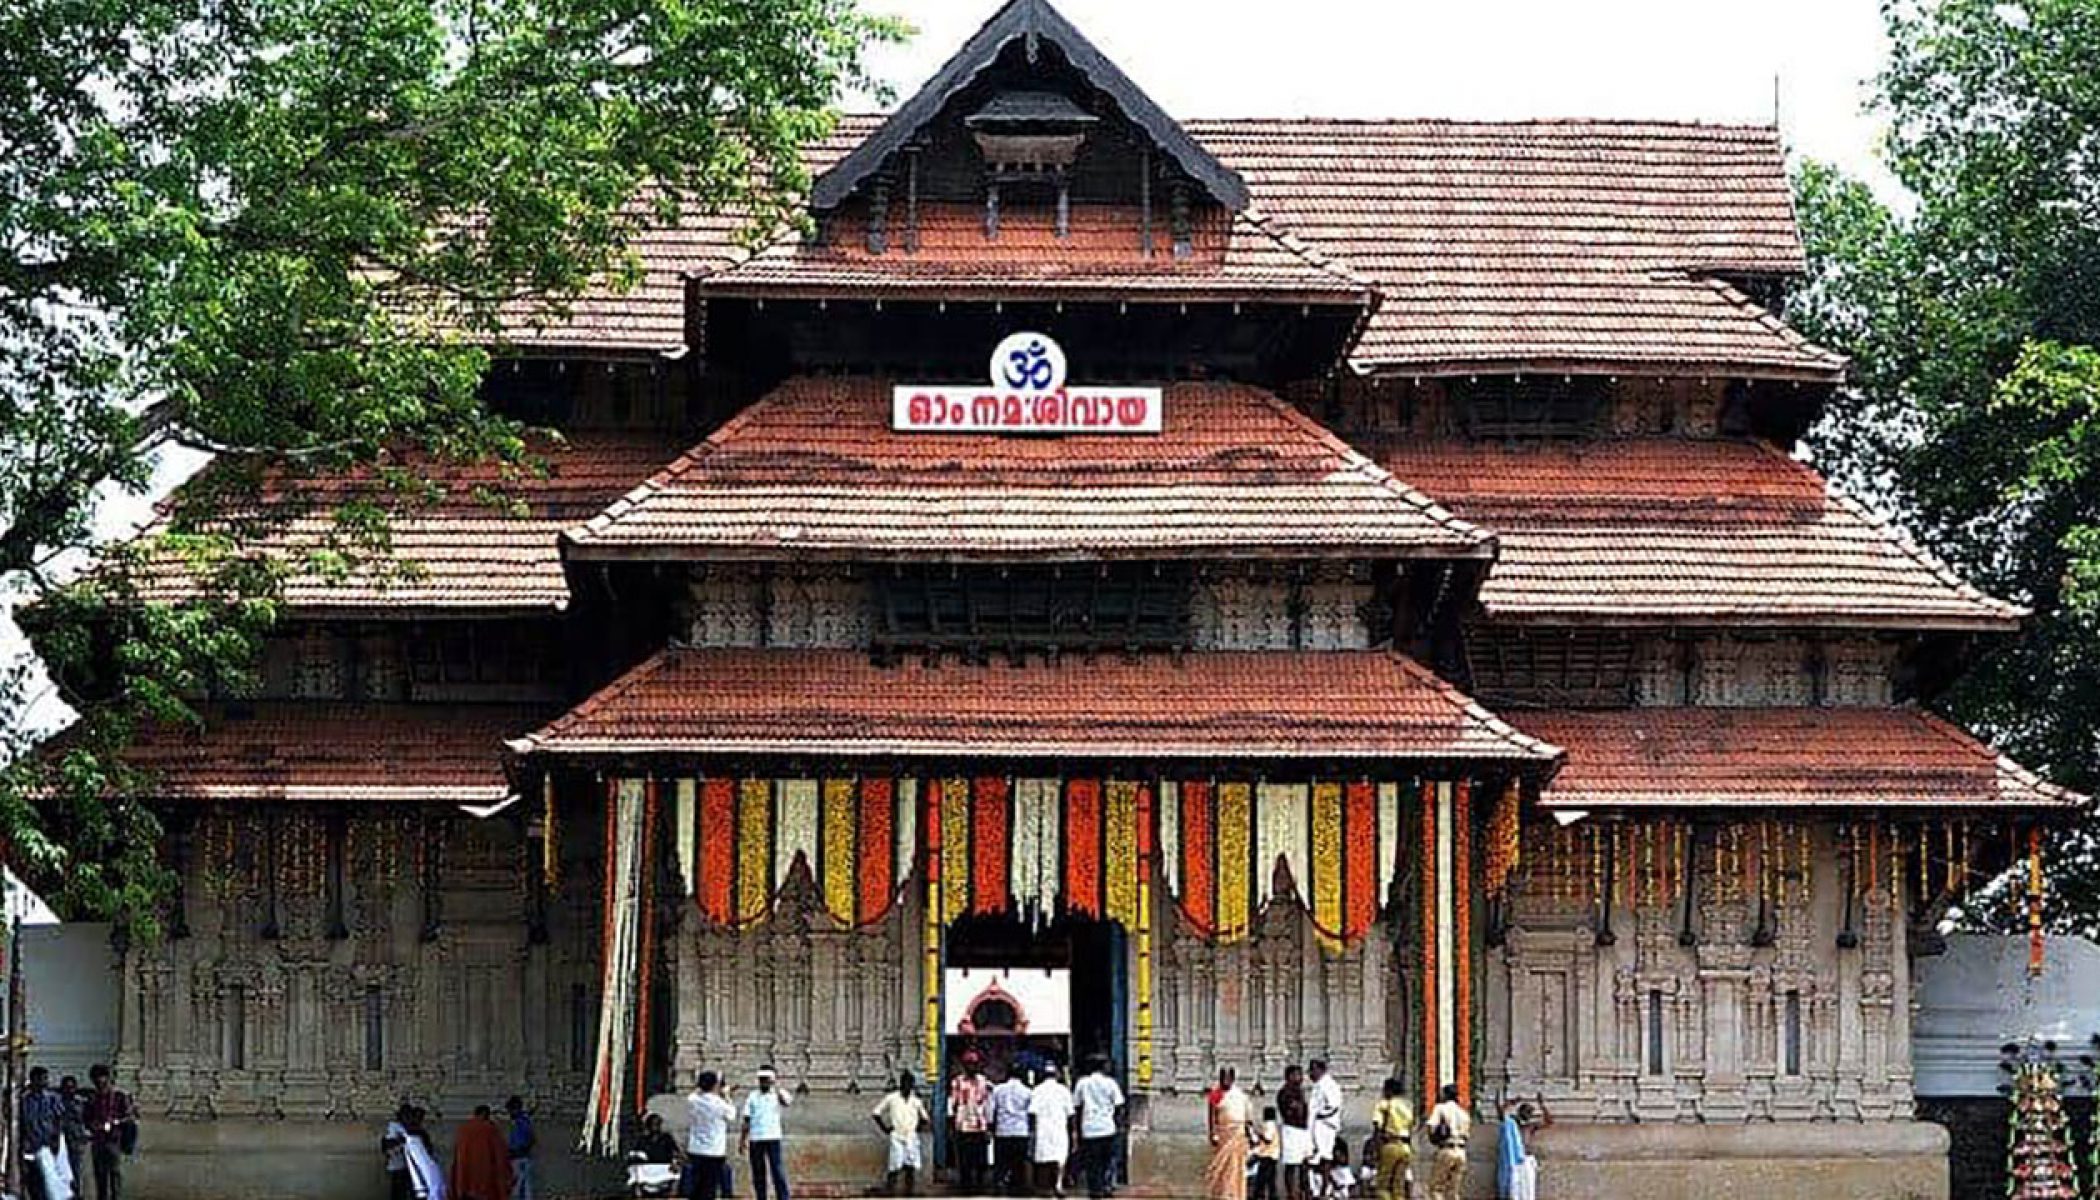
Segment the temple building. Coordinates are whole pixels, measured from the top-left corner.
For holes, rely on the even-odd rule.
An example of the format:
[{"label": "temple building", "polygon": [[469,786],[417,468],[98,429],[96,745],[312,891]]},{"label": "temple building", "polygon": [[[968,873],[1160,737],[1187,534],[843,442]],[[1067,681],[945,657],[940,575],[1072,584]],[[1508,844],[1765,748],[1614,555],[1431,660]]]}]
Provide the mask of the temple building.
[{"label": "temple building", "polygon": [[[2085,804],[1928,711],[1975,647],[2018,627],[2023,610],[1978,591],[1791,454],[1847,368],[1776,315],[1805,261],[1774,128],[1609,121],[1176,120],[1042,0],[1010,0],[919,93],[810,147],[809,225],[752,250],[725,216],[642,235],[640,284],[517,325],[486,387],[489,404],[547,429],[545,476],[509,481],[519,506],[486,504],[487,471],[436,467],[448,497],[398,518],[397,550],[414,568],[294,579],[259,682],[201,698],[204,723],[143,740],[182,884],[167,939],[126,950],[120,1071],[148,1115],[152,1195],[224,1195],[296,1160],[315,1194],[362,1195],[378,1182],[372,1132],[405,1093],[453,1118],[515,1090],[537,1107],[552,1174],[582,1181],[634,1116],[712,1066],[743,1082],[769,1063],[792,1088],[790,1167],[804,1181],[868,1184],[881,1168],[866,1110],[899,1069],[938,1081],[966,1046],[994,1057],[1105,1055],[1133,1098],[1127,1164],[1135,1184],[1189,1177],[1204,1153],[1202,1091],[1221,1064],[1273,1089],[1285,1064],[1327,1057],[1352,1097],[1345,1138],[1361,1139],[1378,1082],[1398,1074],[1418,1100],[1453,1082],[1483,1119],[1542,1095],[1560,1123],[1543,1138],[1555,1195],[1764,1193],[1869,1198],[1946,1196],[1945,1134],[1913,1118],[1910,971],[1954,899]],[[165,563],[144,594],[174,599],[194,585]],[[1492,1136],[1482,1127],[1473,1194],[1492,1195]]]}]

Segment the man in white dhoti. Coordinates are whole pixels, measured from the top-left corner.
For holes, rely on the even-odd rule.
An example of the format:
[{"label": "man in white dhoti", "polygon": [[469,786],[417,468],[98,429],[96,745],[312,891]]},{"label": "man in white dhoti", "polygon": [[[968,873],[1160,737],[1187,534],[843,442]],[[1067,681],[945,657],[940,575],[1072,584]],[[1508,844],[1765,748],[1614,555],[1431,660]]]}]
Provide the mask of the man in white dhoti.
[{"label": "man in white dhoti", "polygon": [[1530,1103],[1521,1103],[1503,1120],[1498,1151],[1498,1185],[1502,1200],[1535,1200],[1537,1193],[1538,1161],[1529,1151],[1528,1139],[1531,1134],[1551,1123],[1542,1096],[1537,1107]]},{"label": "man in white dhoti", "polygon": [[428,1113],[418,1106],[409,1110],[405,1124],[406,1138],[403,1147],[410,1183],[417,1200],[446,1200],[446,1180],[431,1143],[426,1123]]},{"label": "man in white dhoti", "polygon": [[1058,1068],[1053,1065],[1046,1068],[1043,1079],[1031,1090],[1028,1112],[1032,1126],[1032,1160],[1037,1176],[1037,1189],[1043,1188],[1043,1177],[1048,1176],[1048,1188],[1058,1197],[1064,1196],[1064,1175],[1071,1148],[1071,1125],[1076,1110],[1073,1094],[1060,1078]]},{"label": "man in white dhoti", "polygon": [[1324,1059],[1310,1059],[1307,1065],[1309,1115],[1313,1146],[1313,1166],[1323,1169],[1334,1162],[1336,1145],[1341,1129],[1345,1098],[1339,1081],[1333,1076]]},{"label": "man in white dhoti", "polygon": [[895,1090],[885,1094],[870,1115],[887,1137],[887,1169],[886,1184],[891,1195],[910,1196],[915,1194],[916,1174],[923,1164],[918,1133],[930,1120],[927,1110],[916,1094],[914,1076],[909,1072],[900,1072]]}]

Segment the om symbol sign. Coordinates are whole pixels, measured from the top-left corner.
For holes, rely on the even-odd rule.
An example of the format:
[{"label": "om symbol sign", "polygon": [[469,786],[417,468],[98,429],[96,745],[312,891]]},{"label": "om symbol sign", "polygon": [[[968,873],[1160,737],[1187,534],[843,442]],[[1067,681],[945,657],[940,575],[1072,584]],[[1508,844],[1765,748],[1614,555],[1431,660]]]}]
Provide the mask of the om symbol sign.
[{"label": "om symbol sign", "polygon": [[995,389],[1034,393],[1053,392],[1063,387],[1066,379],[1066,358],[1058,343],[1046,335],[1029,332],[1020,332],[1008,336],[1001,341],[993,353],[990,366],[991,381]]}]

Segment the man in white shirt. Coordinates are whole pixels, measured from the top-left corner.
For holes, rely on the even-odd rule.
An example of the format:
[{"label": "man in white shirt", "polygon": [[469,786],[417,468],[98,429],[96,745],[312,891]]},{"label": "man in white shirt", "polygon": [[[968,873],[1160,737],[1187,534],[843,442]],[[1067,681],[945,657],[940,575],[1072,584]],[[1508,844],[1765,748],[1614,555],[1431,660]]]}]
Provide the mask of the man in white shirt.
[{"label": "man in white shirt", "polygon": [[736,1120],[735,1110],[720,1094],[720,1079],[712,1070],[702,1072],[697,1076],[695,1091],[687,1097],[688,1114],[687,1151],[693,1174],[692,1185],[687,1194],[698,1200],[717,1200],[720,1194],[723,1169],[727,1159],[729,1126]]},{"label": "man in white shirt", "polygon": [[922,1162],[918,1138],[919,1129],[930,1122],[930,1117],[915,1091],[915,1079],[909,1071],[899,1073],[895,1089],[885,1094],[871,1112],[874,1123],[884,1132],[888,1144],[886,1186],[891,1196],[911,1196],[915,1194],[916,1174]]},{"label": "man in white shirt", "polygon": [[1106,1056],[1096,1055],[1090,1060],[1089,1071],[1073,1091],[1079,1119],[1080,1161],[1085,1171],[1090,1200],[1106,1200],[1114,1191],[1115,1144],[1121,1112],[1126,1102],[1121,1088],[1108,1073]]},{"label": "man in white shirt", "polygon": [[1008,1068],[1003,1071],[1004,1077],[992,1090],[990,1102],[995,1171],[994,1187],[1011,1196],[1021,1195],[1025,1189],[1030,1130],[1029,1111],[1032,1095],[1028,1086],[1019,1078],[1018,1069]]},{"label": "man in white shirt", "polygon": [[1345,1100],[1342,1089],[1323,1059],[1310,1059],[1307,1065],[1309,1111],[1315,1164],[1325,1168],[1333,1163],[1342,1122]]},{"label": "man in white shirt", "polygon": [[752,1189],[755,1200],[767,1200],[769,1175],[779,1200],[791,1200],[784,1165],[782,1110],[792,1103],[792,1096],[777,1085],[777,1074],[771,1066],[764,1066],[757,1072],[757,1089],[748,1095],[742,1109],[742,1125],[739,1141],[740,1148],[746,1153],[752,1174]]},{"label": "man in white shirt", "polygon": [[1073,1093],[1060,1078],[1058,1068],[1053,1065],[1046,1068],[1043,1079],[1031,1090],[1028,1113],[1031,1122],[1033,1143],[1032,1160],[1036,1169],[1038,1190],[1044,1187],[1042,1176],[1048,1176],[1048,1189],[1057,1197],[1064,1197],[1064,1171],[1071,1150],[1072,1122],[1075,1112]]}]

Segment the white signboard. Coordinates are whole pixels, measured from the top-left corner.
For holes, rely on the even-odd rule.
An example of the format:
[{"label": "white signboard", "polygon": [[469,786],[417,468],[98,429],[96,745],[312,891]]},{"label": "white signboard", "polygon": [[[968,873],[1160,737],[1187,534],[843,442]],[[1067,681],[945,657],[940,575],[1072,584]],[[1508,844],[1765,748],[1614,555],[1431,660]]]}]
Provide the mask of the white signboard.
[{"label": "white signboard", "polygon": [[1160,388],[1113,386],[1069,387],[1066,380],[1066,358],[1059,344],[1046,335],[1021,331],[1001,340],[990,361],[989,384],[902,384],[893,389],[892,429],[904,432],[1083,434],[1158,434],[1163,428],[1163,400]]}]

